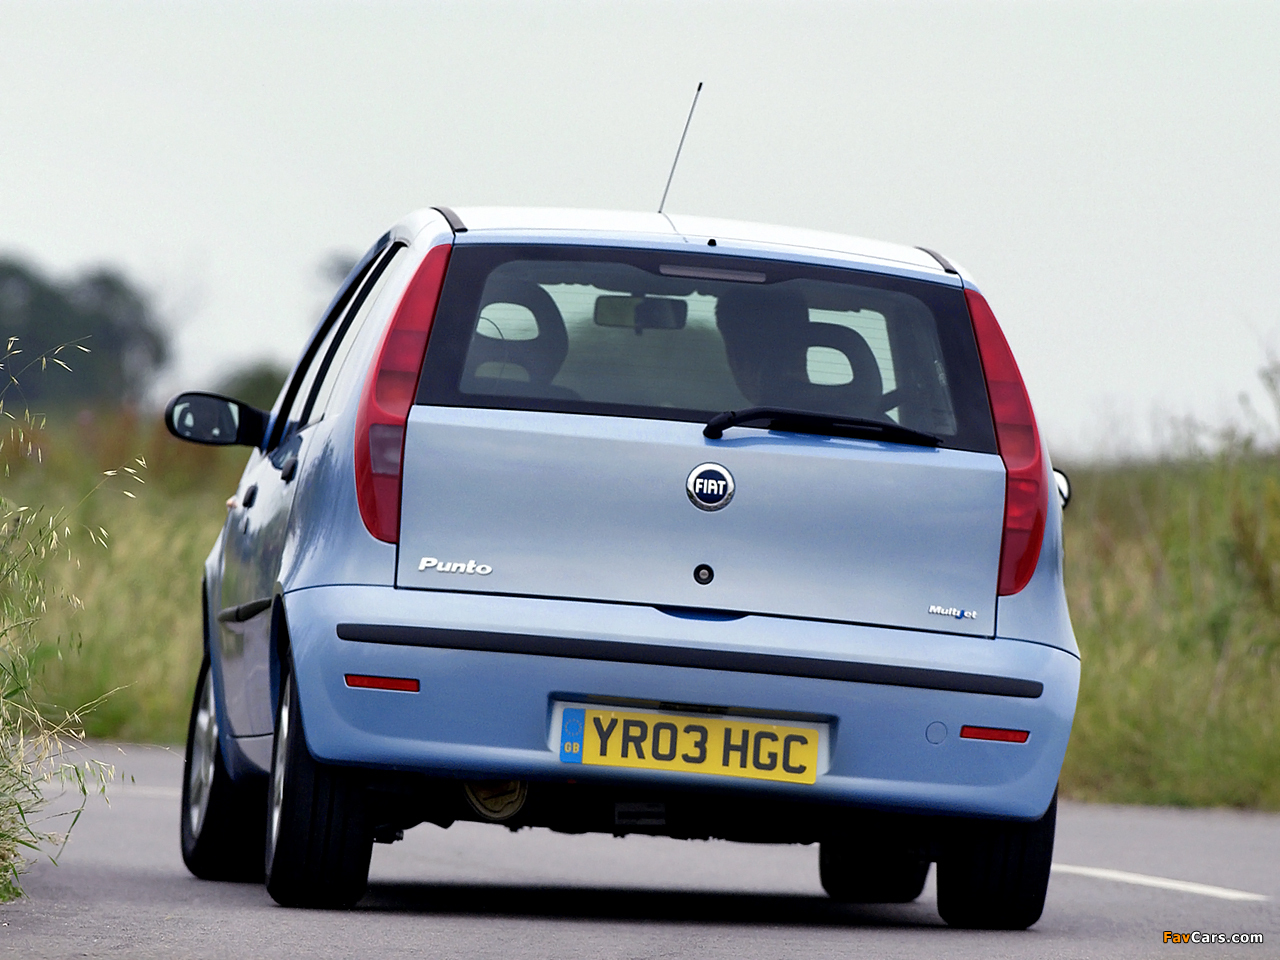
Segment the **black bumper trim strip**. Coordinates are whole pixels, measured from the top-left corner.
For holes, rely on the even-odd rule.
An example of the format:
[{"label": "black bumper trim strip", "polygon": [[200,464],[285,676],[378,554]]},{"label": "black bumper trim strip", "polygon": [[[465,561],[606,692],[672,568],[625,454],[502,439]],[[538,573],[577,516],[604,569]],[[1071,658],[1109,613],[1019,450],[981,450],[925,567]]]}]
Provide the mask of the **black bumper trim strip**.
[{"label": "black bumper trim strip", "polygon": [[692,668],[852,682],[1035,699],[1043,694],[1042,682],[982,674],[869,663],[613,641],[395,625],[339,623],[336,633],[342,640],[364,642]]}]

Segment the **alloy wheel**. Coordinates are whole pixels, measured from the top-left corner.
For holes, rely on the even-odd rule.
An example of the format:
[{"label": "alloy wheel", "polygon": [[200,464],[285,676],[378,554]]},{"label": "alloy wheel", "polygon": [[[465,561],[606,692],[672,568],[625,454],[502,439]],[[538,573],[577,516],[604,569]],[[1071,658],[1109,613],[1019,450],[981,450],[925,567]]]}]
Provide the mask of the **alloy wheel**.
[{"label": "alloy wheel", "polygon": [[274,748],[275,752],[271,778],[267,849],[268,871],[274,855],[279,836],[283,806],[287,759],[289,750],[291,700],[292,696],[292,677],[287,677],[282,687]]},{"label": "alloy wheel", "polygon": [[210,791],[213,783],[218,745],[218,727],[211,671],[206,671],[203,678],[200,702],[193,731],[190,762],[188,768],[188,799],[186,813],[192,837],[199,837],[208,810]]}]

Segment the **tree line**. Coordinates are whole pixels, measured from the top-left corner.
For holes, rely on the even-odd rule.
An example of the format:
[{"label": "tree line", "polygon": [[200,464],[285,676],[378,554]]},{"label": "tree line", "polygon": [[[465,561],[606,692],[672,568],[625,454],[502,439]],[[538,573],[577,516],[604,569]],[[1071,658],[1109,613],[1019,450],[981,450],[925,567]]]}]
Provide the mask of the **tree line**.
[{"label": "tree line", "polygon": [[93,267],[65,280],[50,278],[34,266],[12,257],[0,257],[0,334],[7,343],[16,339],[3,372],[7,381],[18,380],[6,393],[6,400],[41,406],[81,405],[86,404],[119,406],[139,403],[171,357],[170,335],[148,294],[115,267]]},{"label": "tree line", "polygon": [[[0,255],[0,339],[0,387],[6,403],[36,409],[117,408],[137,405],[146,399],[158,376],[172,360],[171,330],[147,291],[114,266],[93,266],[65,279],[54,278],[19,257]],[[213,389],[268,410],[272,405],[289,369],[266,357],[232,370]],[[323,287],[336,288],[354,266],[357,258],[345,251],[331,251],[316,267],[317,279]]]}]

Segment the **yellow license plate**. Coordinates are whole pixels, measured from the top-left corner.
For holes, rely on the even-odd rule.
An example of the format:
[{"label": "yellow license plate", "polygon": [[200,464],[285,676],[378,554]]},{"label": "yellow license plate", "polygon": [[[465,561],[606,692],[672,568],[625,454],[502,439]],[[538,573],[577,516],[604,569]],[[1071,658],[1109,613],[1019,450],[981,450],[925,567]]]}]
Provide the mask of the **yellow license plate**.
[{"label": "yellow license plate", "polygon": [[680,715],[564,705],[561,717],[559,750],[561,762],[638,769],[655,769],[807,784],[816,782],[821,732],[815,728],[720,716]]}]

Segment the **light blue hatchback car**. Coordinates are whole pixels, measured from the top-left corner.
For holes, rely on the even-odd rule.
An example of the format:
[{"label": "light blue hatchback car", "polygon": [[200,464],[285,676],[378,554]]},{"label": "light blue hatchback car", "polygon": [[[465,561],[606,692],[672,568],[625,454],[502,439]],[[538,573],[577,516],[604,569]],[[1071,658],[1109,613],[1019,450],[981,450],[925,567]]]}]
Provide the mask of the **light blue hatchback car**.
[{"label": "light blue hatchback car", "polygon": [[421,822],[485,821],[508,826],[820,845],[821,882],[832,897],[849,902],[913,901],[936,861],[939,913],[954,926],[1024,928],[1040,917],[1050,871],[1058,780],[1075,708],[1080,664],[1062,587],[1061,497],[1018,370],[988,304],[965,272],[934,252],[808,231],[673,216],[578,211],[434,208],[408,216],[376,242],[341,287],[270,413],[212,394],[182,393],[165,410],[169,430],[186,440],[253,448],[204,573],[205,651],[189,733],[181,834],[184,861],[199,878],[263,877],[277,902],[302,906],[351,906],[365,893],[373,842],[392,842]]}]

